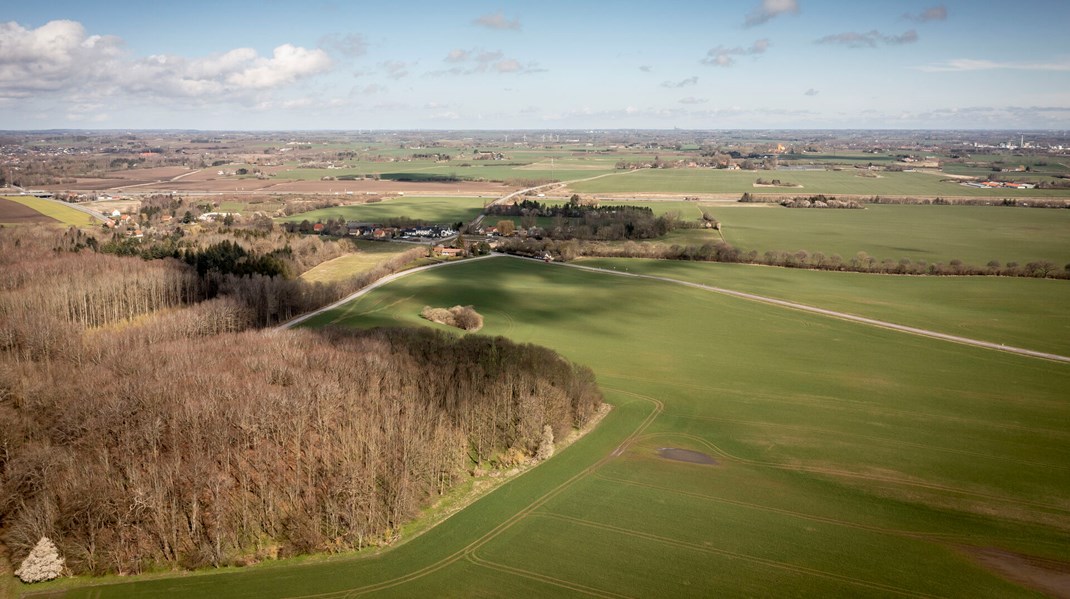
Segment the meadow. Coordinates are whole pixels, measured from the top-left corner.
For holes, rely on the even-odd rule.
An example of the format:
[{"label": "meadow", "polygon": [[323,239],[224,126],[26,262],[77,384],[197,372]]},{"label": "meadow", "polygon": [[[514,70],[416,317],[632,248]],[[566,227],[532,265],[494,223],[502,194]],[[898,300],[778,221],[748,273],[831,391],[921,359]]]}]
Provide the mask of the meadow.
[{"label": "meadow", "polygon": [[409,196],[385,199],[380,202],[332,207],[302,213],[276,219],[281,222],[324,222],[331,219],[377,223],[394,218],[406,218],[439,224],[453,224],[461,221],[468,222],[477,217],[482,210],[485,203],[492,200],[475,197],[429,197]]},{"label": "meadow", "polygon": [[[1006,198],[1027,197],[1070,197],[1070,189],[1042,190],[980,189],[942,180],[942,176],[920,172],[878,172],[879,177],[860,176],[861,171],[854,170],[832,171],[734,171],[710,169],[644,169],[633,173],[626,177],[609,177],[571,184],[569,188],[580,193],[606,194],[653,193],[697,194],[738,194],[811,195],[818,194],[835,195],[945,197],[953,196],[988,197],[996,201]],[[758,178],[794,183],[803,187],[758,187],[754,184]]]},{"label": "meadow", "polygon": [[[397,280],[308,323],[312,326],[430,326],[418,316],[423,305],[473,305],[486,319],[482,333],[546,345],[593,368],[613,410],[593,432],[545,463],[512,480],[424,534],[382,553],[269,565],[232,573],[208,574],[73,589],[71,597],[181,596],[209,592],[216,596],[341,596],[347,593],[387,596],[545,596],[576,592],[604,596],[717,596],[779,593],[830,596],[886,595],[1033,596],[995,571],[1015,567],[1017,554],[1069,561],[1070,502],[1064,493],[1070,482],[1070,366],[930,339],[655,281],[586,272],[559,265],[497,257],[427,271]],[[663,458],[666,447],[701,452],[713,463],[691,463]],[[980,553],[1000,550],[996,566],[982,564]]]},{"label": "meadow", "polygon": [[947,263],[954,259],[982,267],[993,259],[1005,264],[1014,260],[1024,265],[1028,261],[1050,260],[1060,267],[1070,262],[1070,210],[975,206],[893,205],[866,205],[865,209],[791,209],[773,205],[751,204],[719,204],[706,207],[722,224],[722,232],[729,243],[744,250],[796,252],[801,249],[811,253],[838,254],[847,261],[861,250],[879,260],[889,259],[897,261],[903,258]]},{"label": "meadow", "polygon": [[344,281],[351,278],[355,275],[367,272],[382,262],[412,249],[413,245],[372,241],[353,240],[358,249],[356,253],[344,255],[322,263],[303,273],[300,277],[304,281],[327,283]]}]

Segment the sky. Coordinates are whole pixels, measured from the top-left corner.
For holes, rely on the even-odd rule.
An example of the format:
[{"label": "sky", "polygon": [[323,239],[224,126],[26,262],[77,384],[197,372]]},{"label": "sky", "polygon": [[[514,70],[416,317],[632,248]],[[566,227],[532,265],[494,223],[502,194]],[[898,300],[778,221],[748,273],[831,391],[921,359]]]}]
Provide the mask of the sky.
[{"label": "sky", "polygon": [[873,0],[595,1],[591,0],[383,2],[347,1],[237,1],[140,3],[54,0],[5,4],[0,10],[0,129],[198,129],[202,130],[519,129],[1070,129],[1070,0]]}]

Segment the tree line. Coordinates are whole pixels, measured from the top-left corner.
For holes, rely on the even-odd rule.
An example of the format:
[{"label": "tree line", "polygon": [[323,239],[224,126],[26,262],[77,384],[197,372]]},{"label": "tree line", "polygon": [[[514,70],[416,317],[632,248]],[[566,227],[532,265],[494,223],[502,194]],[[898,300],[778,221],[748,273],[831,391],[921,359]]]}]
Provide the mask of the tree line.
[{"label": "tree line", "polygon": [[773,250],[760,253],[756,250],[744,251],[721,241],[696,245],[665,244],[629,242],[613,244],[569,240],[508,238],[501,241],[497,249],[502,252],[540,259],[548,255],[558,261],[568,261],[581,257],[616,257],[754,264],[781,267],[850,272],[911,275],[952,276],[995,276],[1070,279],[1070,264],[1061,267],[1048,260],[1029,261],[1023,264],[1015,261],[1002,263],[994,259],[983,266],[971,265],[957,259],[944,262],[878,259],[862,251],[848,258],[803,250],[793,252]]}]

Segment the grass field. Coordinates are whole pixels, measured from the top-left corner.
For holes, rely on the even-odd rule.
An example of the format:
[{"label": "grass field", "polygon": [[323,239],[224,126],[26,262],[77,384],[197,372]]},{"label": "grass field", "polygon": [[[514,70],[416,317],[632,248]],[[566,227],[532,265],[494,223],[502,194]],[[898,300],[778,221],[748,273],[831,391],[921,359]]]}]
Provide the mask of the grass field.
[{"label": "grass field", "polygon": [[[997,200],[1008,197],[1070,197],[1070,189],[1054,190],[990,190],[968,187],[952,182],[944,182],[940,176],[917,172],[880,172],[880,178],[861,177],[855,170],[833,171],[733,171],[709,169],[647,169],[635,172],[626,177],[610,177],[572,184],[570,188],[581,193],[667,193],[688,194],[749,193],[756,194],[801,195],[823,194],[931,196],[965,196],[990,197]],[[776,179],[801,185],[801,188],[776,187],[755,187],[754,183],[758,177],[769,180]]]},{"label": "grass field", "polygon": [[[593,368],[614,409],[596,430],[548,462],[511,481],[422,536],[384,553],[337,560],[279,564],[242,571],[76,589],[68,596],[341,596],[347,592],[385,596],[542,596],[586,593],[600,596],[885,595],[1032,596],[971,558],[981,547],[1057,560],[1070,561],[1070,499],[1070,366],[964,346],[765,305],[660,282],[584,272],[554,264],[499,258],[459,264],[402,278],[314,321],[311,326],[425,326],[419,314],[422,305],[473,305],[486,317],[483,333],[547,345]],[[659,457],[663,447],[701,451],[717,462],[703,465]]]},{"label": "grass field", "polygon": [[1050,260],[1060,267],[1070,262],[1070,210],[969,206],[871,205],[862,210],[789,209],[774,205],[722,204],[707,207],[723,225],[723,233],[727,241],[737,247],[762,253],[769,250],[820,252],[848,259],[863,251],[879,260],[904,258],[946,263],[957,258],[968,264],[983,266],[991,260],[1024,263],[1037,260]]},{"label": "grass field", "polygon": [[[2,198],[29,208],[64,225],[79,226],[88,226],[97,224],[96,220],[87,214],[73,208],[51,201],[30,196],[6,196]],[[0,222],[4,222],[1,215]]]},{"label": "grass field", "polygon": [[401,243],[392,243],[354,240],[359,249],[358,253],[348,254],[322,263],[302,274],[300,278],[310,282],[320,282],[327,283],[345,280],[353,276],[370,270],[380,263],[406,251],[411,250],[414,246]]},{"label": "grass field", "polygon": [[393,218],[411,218],[439,224],[453,224],[460,221],[468,222],[474,219],[482,210],[485,203],[492,200],[478,197],[412,197],[389,198],[380,202],[320,209],[277,219],[282,222],[301,222],[305,220],[313,222],[342,218],[348,221],[356,221],[376,223]]},{"label": "grass field", "polygon": [[704,263],[661,260],[591,258],[579,260],[580,265],[661,276],[736,290],[950,334],[1070,356],[1070,313],[1064,308],[1070,305],[1070,282],[1058,280],[996,277],[934,277],[900,276],[805,270],[737,264]]}]

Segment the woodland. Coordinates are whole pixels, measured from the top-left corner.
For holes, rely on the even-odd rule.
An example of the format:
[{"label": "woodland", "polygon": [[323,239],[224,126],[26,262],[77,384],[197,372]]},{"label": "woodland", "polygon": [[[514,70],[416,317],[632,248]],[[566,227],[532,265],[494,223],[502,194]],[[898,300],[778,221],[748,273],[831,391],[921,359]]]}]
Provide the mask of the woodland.
[{"label": "woodland", "polygon": [[588,421],[602,400],[592,373],[547,349],[496,338],[413,329],[341,330],[261,330],[336,294],[297,280],[253,272],[222,272],[227,257],[248,258],[229,245],[202,260],[111,255],[93,250],[80,233],[53,234],[0,229],[0,426],[0,537],[16,565],[44,536],[52,539],[72,573],[98,574],[244,564],[302,553],[348,551],[395,542],[400,528],[460,481],[488,468],[508,468],[546,454],[546,444]]}]

